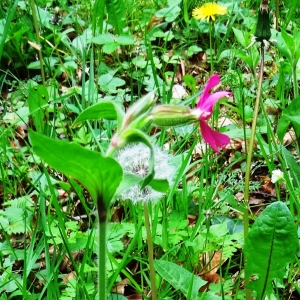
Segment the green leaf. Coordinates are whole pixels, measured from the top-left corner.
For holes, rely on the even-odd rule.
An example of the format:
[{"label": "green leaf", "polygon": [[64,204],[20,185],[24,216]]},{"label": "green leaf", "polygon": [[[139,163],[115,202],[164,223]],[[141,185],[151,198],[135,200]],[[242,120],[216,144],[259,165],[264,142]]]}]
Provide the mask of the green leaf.
[{"label": "green leaf", "polygon": [[244,31],[243,33],[240,29],[234,28],[232,28],[235,36],[238,42],[245,48],[248,46],[248,41],[245,37]]},{"label": "green leaf", "polygon": [[173,286],[176,290],[180,290],[188,299],[197,299],[198,292],[200,288],[206,284],[206,281],[202,280],[200,277],[193,274],[187,270],[172,262],[161,260],[155,260],[154,263],[155,268],[158,273],[162,277]]},{"label": "green leaf", "polygon": [[127,8],[124,0],[108,0],[110,1],[105,1],[106,5],[106,8],[108,16],[108,23],[109,23],[114,27],[114,31],[118,34],[121,34],[123,30],[126,26],[125,21]]},{"label": "green leaf", "polygon": [[296,97],[283,112],[281,117],[278,123],[278,127],[277,132],[279,136],[279,139],[282,140],[286,131],[288,130],[289,123],[291,122],[294,128],[297,138],[299,138],[300,136],[300,117],[299,119],[300,111],[300,97]]},{"label": "green leaf", "polygon": [[287,44],[284,38],[283,37],[281,32],[274,32],[274,30],[272,30],[272,31],[274,35],[275,40],[276,39],[275,45],[282,54],[288,59],[291,64],[292,62],[292,55],[290,49]]},{"label": "green leaf", "polygon": [[81,122],[88,120],[96,120],[100,119],[113,120],[119,120],[121,124],[121,122],[123,118],[124,113],[123,112],[117,104],[111,101],[102,101],[85,109],[75,120],[72,125],[73,126]]},{"label": "green leaf", "polygon": [[47,89],[43,86],[42,85],[38,85],[33,87],[29,89],[28,98],[28,105],[30,114],[32,115],[34,124],[36,128],[37,132],[43,133],[45,128],[45,120],[46,114],[45,107],[49,101],[49,97]]},{"label": "green leaf", "polygon": [[165,22],[173,22],[178,16],[181,10],[179,6],[179,5],[181,1],[179,0],[171,0],[173,1],[168,1],[168,7],[163,8],[156,12],[155,15],[155,16],[159,18],[163,18],[167,21]]},{"label": "green leaf", "polygon": [[255,280],[251,281],[248,285],[249,288],[255,290],[257,293],[257,300],[263,299],[272,293],[272,281],[276,279],[281,281],[286,272],[286,265],[294,261],[298,245],[298,239],[296,227],[294,223],[294,219],[286,205],[283,203],[278,201],[269,205],[259,216],[255,222],[249,234],[246,239],[244,250],[247,258],[246,267],[245,265],[246,279],[253,275],[259,277]]},{"label": "green leaf", "polygon": [[292,121],[293,125],[294,124],[300,125],[300,116],[296,116],[284,115],[291,121]]},{"label": "green leaf", "polygon": [[194,94],[196,90],[196,87],[197,83],[195,78],[191,75],[189,74],[187,74],[183,76],[184,83],[193,91]]},{"label": "green leaf", "polygon": [[283,142],[283,137],[284,139],[285,134],[288,130],[290,123],[290,122],[286,115],[282,115],[279,120],[278,122],[277,129],[277,134],[280,141]]},{"label": "green leaf", "polygon": [[107,209],[122,179],[122,168],[114,159],[107,157],[103,157],[98,153],[84,148],[75,143],[70,143],[49,138],[36,133],[30,129],[29,134],[30,140],[33,146],[33,151],[52,167],[62,173],[69,175],[82,183],[87,188],[93,199],[99,203],[100,198]]},{"label": "green leaf", "polygon": [[284,161],[285,159],[286,164],[290,169],[290,176],[292,179],[293,184],[295,188],[296,188],[300,187],[300,167],[296,160],[290,152],[284,146],[282,149],[282,154]]},{"label": "green leaf", "polygon": [[120,44],[114,43],[107,43],[109,44],[105,44],[103,47],[103,52],[107,54],[111,54],[112,53],[116,50],[118,49],[119,45]]},{"label": "green leaf", "polygon": [[105,45],[109,44],[126,45],[133,45],[134,43],[134,39],[133,37],[128,35],[124,35],[116,36],[112,34],[100,34],[93,38],[92,37],[92,42],[94,42],[96,44]]},{"label": "green leaf", "polygon": [[291,53],[294,53],[295,51],[295,44],[294,37],[289,34],[285,31],[283,30],[281,33],[282,37],[284,40],[288,49],[289,49]]},{"label": "green leaf", "polygon": [[100,75],[99,78],[98,82],[100,85],[101,90],[112,93],[117,92],[117,88],[121,86],[125,85],[126,82],[122,79],[115,77],[111,74],[109,73],[105,73],[107,74]]},{"label": "green leaf", "polygon": [[[135,174],[127,172],[123,172],[123,178],[117,190],[116,195],[120,194],[125,190],[131,187],[132,186],[140,184],[146,179]],[[167,180],[165,179],[153,179],[147,184],[150,186],[155,190],[159,192],[166,193],[169,188],[169,184]]]}]

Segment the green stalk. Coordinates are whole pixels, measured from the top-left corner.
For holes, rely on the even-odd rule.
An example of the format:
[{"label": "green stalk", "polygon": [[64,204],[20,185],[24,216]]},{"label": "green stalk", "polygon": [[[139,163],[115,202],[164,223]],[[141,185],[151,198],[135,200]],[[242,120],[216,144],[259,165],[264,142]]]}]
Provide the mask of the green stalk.
[{"label": "green stalk", "polygon": [[[34,26],[36,33],[36,39],[37,43],[40,47],[41,44],[40,42],[39,29],[37,20],[37,16],[36,13],[34,0],[31,0],[32,14],[34,25]],[[43,60],[41,48],[39,51],[38,49],[38,54],[39,58],[41,71],[42,81],[42,82],[45,87],[45,74],[43,64]]]},{"label": "green stalk", "polygon": [[209,35],[210,45],[210,68],[211,66],[210,74],[213,74],[214,69],[213,66],[213,54],[212,43],[212,39],[213,21],[211,21],[210,24],[210,31]]},{"label": "green stalk", "polygon": [[99,268],[98,275],[98,298],[99,300],[103,300],[107,299],[107,295],[106,291],[107,287],[106,268],[106,246],[107,224],[107,210],[103,202],[103,198],[99,199],[98,199],[97,203],[98,219],[99,224],[98,235],[98,270]]},{"label": "green stalk", "polygon": [[294,99],[298,97],[298,89],[297,72],[297,61],[293,60],[292,63],[292,71],[293,83]]},{"label": "green stalk", "polygon": [[[256,130],[257,119],[258,117],[259,105],[261,97],[262,85],[263,76],[264,60],[264,45],[265,44],[261,43],[261,58],[259,78],[258,83],[258,87],[255,106],[254,111],[254,115],[249,143],[246,166],[245,181],[244,202],[245,200],[244,217],[244,241],[248,235],[249,227],[249,187],[250,183],[251,165],[253,153],[253,149]],[[246,299],[249,300],[251,299],[250,290],[246,289]],[[247,285],[247,279],[246,282]]]},{"label": "green stalk", "polygon": [[155,279],[154,259],[153,258],[153,247],[152,236],[150,226],[149,216],[148,205],[147,203],[144,203],[144,212],[145,226],[147,234],[148,254],[148,258],[150,271],[150,275],[151,289],[152,295],[151,299],[153,300],[157,300],[157,295]]},{"label": "green stalk", "polygon": [[275,19],[275,29],[278,30],[278,26],[279,12],[279,0],[276,0],[276,4]]}]

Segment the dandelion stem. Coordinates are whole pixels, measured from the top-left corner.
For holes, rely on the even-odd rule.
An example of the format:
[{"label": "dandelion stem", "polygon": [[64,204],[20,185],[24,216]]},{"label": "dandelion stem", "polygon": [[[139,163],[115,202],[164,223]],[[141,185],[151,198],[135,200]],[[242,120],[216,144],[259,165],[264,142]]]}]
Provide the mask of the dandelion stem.
[{"label": "dandelion stem", "polygon": [[[250,183],[251,165],[253,153],[254,140],[255,138],[257,120],[258,116],[259,106],[261,98],[262,84],[263,77],[264,59],[264,45],[262,41],[261,46],[261,54],[260,71],[259,76],[257,93],[255,106],[254,111],[254,116],[253,118],[251,134],[249,142],[249,146],[247,150],[247,160],[246,164],[245,183],[244,199],[245,203],[244,214],[244,241],[248,235],[249,227],[249,187]],[[251,299],[250,290],[246,289],[246,299],[249,300]],[[248,279],[244,282],[247,284]]]},{"label": "dandelion stem", "polygon": [[213,74],[214,70],[213,63],[213,54],[212,37],[213,25],[213,21],[211,21],[210,24],[210,31],[209,35],[210,43],[210,68],[211,66],[210,74]]},{"label": "dandelion stem", "polygon": [[154,259],[153,258],[153,249],[152,236],[150,226],[149,216],[148,205],[147,203],[144,203],[144,212],[145,224],[147,235],[148,253],[148,257],[150,273],[151,290],[152,294],[152,300],[157,300],[157,295],[155,279]]}]

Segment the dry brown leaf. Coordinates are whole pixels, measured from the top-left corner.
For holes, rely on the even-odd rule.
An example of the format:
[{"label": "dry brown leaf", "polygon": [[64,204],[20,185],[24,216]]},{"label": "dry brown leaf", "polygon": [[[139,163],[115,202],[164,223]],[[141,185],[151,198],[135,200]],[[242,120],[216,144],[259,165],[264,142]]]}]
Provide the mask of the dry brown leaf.
[{"label": "dry brown leaf", "polygon": [[71,279],[76,278],[75,273],[73,272],[69,272],[71,273],[66,274],[61,277],[64,283],[66,283]]},{"label": "dry brown leaf", "polygon": [[216,273],[220,267],[227,259],[222,259],[222,252],[223,251],[219,250],[215,252],[208,252],[204,254],[200,254],[199,257],[200,264],[202,264],[203,268],[200,274],[201,276],[209,274],[211,275]]},{"label": "dry brown leaf", "polygon": [[265,200],[266,199],[261,199],[253,197],[250,197],[249,202],[250,205],[258,205],[262,204]]},{"label": "dry brown leaf", "polygon": [[121,281],[115,284],[115,286],[113,287],[111,292],[114,293],[121,294],[119,295],[124,295],[125,289],[125,288],[129,283],[130,285],[130,280],[127,278],[126,278]]},{"label": "dry brown leaf", "polygon": [[220,278],[219,274],[215,273],[219,270],[220,266],[228,259],[222,259],[222,252],[223,251],[219,250],[215,252],[208,252],[203,255],[204,254],[199,255],[199,262],[204,264],[203,270],[202,268],[200,275],[202,279],[207,281],[207,282],[202,288],[201,286],[200,292],[204,291],[209,290],[209,285],[212,283],[218,283],[220,282]]},{"label": "dry brown leaf", "polygon": [[296,137],[294,129],[291,129],[284,135],[283,140],[283,144],[289,144],[293,143],[296,139]]}]

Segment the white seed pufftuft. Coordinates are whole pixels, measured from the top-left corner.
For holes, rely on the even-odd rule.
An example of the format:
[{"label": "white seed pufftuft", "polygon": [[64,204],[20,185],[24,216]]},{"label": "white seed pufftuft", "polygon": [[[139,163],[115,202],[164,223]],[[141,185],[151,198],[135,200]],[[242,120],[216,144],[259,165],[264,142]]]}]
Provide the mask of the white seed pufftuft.
[{"label": "white seed pufftuft", "polygon": [[[144,177],[148,174],[150,155],[150,149],[142,143],[127,145],[126,147],[119,151],[117,158],[118,161],[125,171],[130,172],[139,176]],[[176,170],[175,166],[170,162],[172,157],[172,156],[162,150],[158,147],[154,145],[154,160],[155,164],[154,168],[155,172],[155,179],[167,179],[170,185],[172,183],[172,179]],[[131,200],[135,205],[139,202],[145,203],[151,201],[157,201],[162,198],[165,194],[154,190],[154,189],[147,185],[143,190],[140,185],[134,185],[121,193],[121,197],[125,200]]]}]

